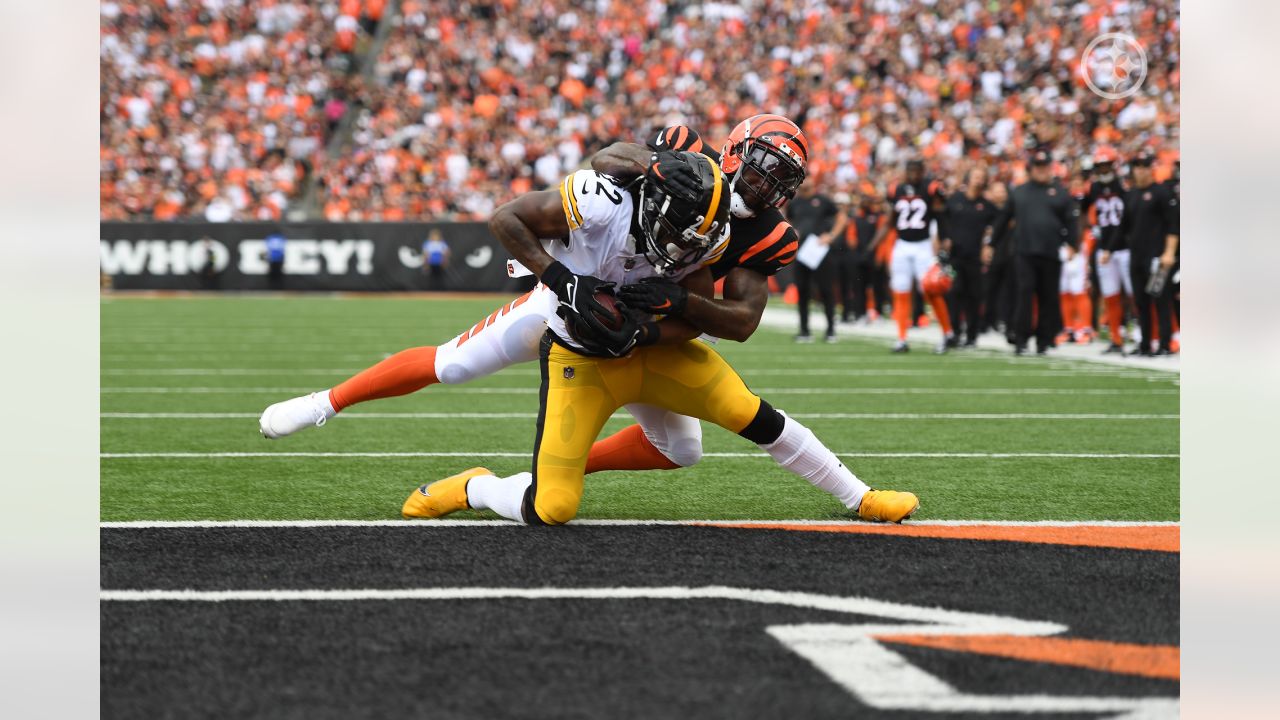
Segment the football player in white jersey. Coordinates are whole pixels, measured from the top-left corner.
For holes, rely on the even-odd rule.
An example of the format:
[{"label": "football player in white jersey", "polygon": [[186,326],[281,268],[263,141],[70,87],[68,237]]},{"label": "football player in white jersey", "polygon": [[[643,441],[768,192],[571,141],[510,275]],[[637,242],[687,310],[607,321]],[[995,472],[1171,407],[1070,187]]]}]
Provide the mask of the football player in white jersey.
[{"label": "football player in white jersey", "polygon": [[[354,402],[403,395],[434,383],[460,384],[492,374],[514,364],[537,360],[539,343],[547,329],[565,331],[564,320],[556,314],[562,302],[579,310],[595,309],[592,282],[628,284],[659,275],[678,281],[694,266],[678,264],[666,249],[635,243],[635,202],[649,180],[643,178],[632,186],[624,186],[608,176],[589,170],[579,170],[565,178],[556,189],[538,195],[556,203],[570,223],[567,232],[554,231],[543,238],[548,250],[570,274],[547,277],[532,290],[500,308],[447,343],[402,351],[330,389],[270,405],[259,418],[261,435],[273,440],[312,426],[319,426]],[[681,466],[696,463],[701,454],[701,428],[695,419],[674,417],[670,413],[637,406],[628,408],[645,430],[645,434],[658,450]],[[605,271],[603,280],[569,284],[573,268],[597,267],[601,256],[618,258]],[[715,262],[727,245],[727,235],[718,237],[716,246],[699,249],[701,263]],[[700,334],[682,321],[672,319],[664,322],[683,326],[682,332]],[[677,175],[679,167],[666,170]]]},{"label": "football player in white jersey", "polygon": [[[434,384],[460,384],[490,375],[511,365],[537,360],[539,341],[558,304],[553,292],[541,283],[535,289],[497,309],[469,329],[439,346],[421,346],[400,351],[332,388],[270,405],[259,418],[263,437],[274,440],[325,423],[338,412],[357,403],[410,394]],[[746,246],[730,247],[716,266],[719,276],[730,275],[724,300],[698,300],[696,307],[701,330],[742,341],[749,337],[728,334],[755,327],[767,297],[765,279],[791,260],[797,245],[795,234],[776,209],[803,179],[807,142],[796,124],[761,115],[741,123],[720,154],[755,170],[749,177],[771,188],[772,192],[743,192],[756,204],[755,217],[730,221],[743,231],[733,235]],[[696,420],[641,406],[629,406],[640,427],[631,426],[602,442],[593,454],[596,470],[614,467],[672,469],[697,464],[702,454],[701,426]],[[578,218],[585,211],[606,213],[634,200],[610,177],[581,170],[560,183],[561,198]],[[664,130],[662,148],[651,144],[649,161],[638,179],[664,177],[676,185],[693,182],[672,151],[702,149],[701,137],[682,125]],[[786,172],[776,167],[772,174],[755,168],[771,158],[777,166],[788,158],[798,158]],[[731,291],[741,296],[748,289],[749,300],[728,297]],[[653,292],[661,285],[635,285]],[[768,130],[757,138],[746,130]],[[769,119],[772,125],[761,125],[760,118]],[[786,155],[776,149],[786,145]]]},{"label": "football player in white jersey", "polygon": [[[604,423],[618,407],[640,405],[665,409],[677,415],[711,421],[756,443],[782,466],[836,497],[865,520],[901,522],[920,506],[912,493],[871,490],[807,429],[750,392],[735,371],[706,344],[693,340],[700,332],[678,318],[657,322],[653,315],[616,314],[595,297],[614,283],[662,275],[676,279],[690,292],[709,298],[713,283],[709,267],[728,244],[730,185],[717,164],[703,154],[684,152],[675,156],[698,181],[696,193],[663,181],[663,171],[641,182],[634,206],[616,185],[588,174],[572,175],[556,192],[530,192],[501,207],[490,221],[491,229],[509,251],[555,293],[559,306],[539,347],[542,383],[532,471],[500,479],[485,468],[474,468],[414,490],[401,508],[405,518],[435,518],[463,509],[490,509],[505,517],[535,525],[563,525],[576,515],[582,495],[588,454]],[[568,243],[544,246],[539,238],[567,236]]]}]

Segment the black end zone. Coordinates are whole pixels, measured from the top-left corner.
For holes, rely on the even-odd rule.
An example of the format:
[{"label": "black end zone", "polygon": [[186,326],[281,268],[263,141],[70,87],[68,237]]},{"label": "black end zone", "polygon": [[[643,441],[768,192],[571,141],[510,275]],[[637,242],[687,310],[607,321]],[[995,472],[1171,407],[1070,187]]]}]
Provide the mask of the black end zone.
[{"label": "black end zone", "polygon": [[[102,713],[104,717],[686,717],[908,717],[903,713],[876,713],[765,632],[773,624],[853,622],[848,614],[726,600],[500,600],[102,602]],[[1120,642],[1178,644],[1178,555],[1056,546],[699,527],[432,527],[427,524],[403,528],[107,529],[101,532],[102,588],[111,589],[301,589],[471,587],[539,588],[720,586],[854,596],[1064,623],[1072,636]],[[967,692],[1005,694],[1176,696],[1178,683],[942,651],[894,646],[908,660]]]}]

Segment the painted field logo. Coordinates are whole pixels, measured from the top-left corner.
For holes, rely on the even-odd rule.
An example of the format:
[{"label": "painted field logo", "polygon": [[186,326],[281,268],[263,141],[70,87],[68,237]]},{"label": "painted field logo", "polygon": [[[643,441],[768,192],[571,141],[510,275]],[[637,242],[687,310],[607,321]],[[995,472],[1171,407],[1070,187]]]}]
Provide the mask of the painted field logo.
[{"label": "painted field logo", "polygon": [[1080,72],[1087,85],[1095,94],[1108,99],[1120,99],[1134,95],[1142,87],[1147,75],[1147,58],[1143,46],[1132,36],[1122,33],[1106,33],[1094,39],[1086,48],[1080,64]]},{"label": "painted field logo", "polygon": [[1177,681],[1180,674],[1177,647],[1132,645],[1060,637],[1070,629],[1058,623],[886,601],[875,598],[722,586],[666,587],[517,588],[501,587],[404,588],[400,589],[101,590],[101,602],[167,602],[432,601],[524,599],[534,601],[594,600],[616,602],[621,600],[670,602],[729,601],[807,609],[848,616],[847,621],[770,625],[764,631],[865,704],[877,710],[907,712],[916,717],[939,713],[1105,713],[1115,720],[1153,720],[1179,717],[1179,702],[1176,696],[1109,696],[1030,694],[1003,695],[967,692],[911,662],[892,648],[896,645],[912,645],[1023,661],[1063,665]]}]

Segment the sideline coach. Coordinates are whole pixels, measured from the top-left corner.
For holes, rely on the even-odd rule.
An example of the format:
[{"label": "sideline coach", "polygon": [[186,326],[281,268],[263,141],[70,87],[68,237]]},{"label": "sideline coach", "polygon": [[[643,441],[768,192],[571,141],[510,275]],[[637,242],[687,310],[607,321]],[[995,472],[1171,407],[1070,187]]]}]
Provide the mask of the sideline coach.
[{"label": "sideline coach", "polygon": [[994,242],[997,254],[1010,233],[1009,224],[1013,220],[1014,272],[1017,293],[1014,318],[1016,355],[1025,354],[1031,331],[1033,302],[1038,304],[1036,327],[1037,354],[1044,355],[1053,344],[1061,319],[1059,288],[1061,268],[1060,249],[1065,243],[1071,256],[1078,250],[1078,207],[1064,186],[1052,176],[1052,158],[1046,149],[1037,149],[1030,157],[1029,181],[1013,189],[1005,206],[994,225]]}]

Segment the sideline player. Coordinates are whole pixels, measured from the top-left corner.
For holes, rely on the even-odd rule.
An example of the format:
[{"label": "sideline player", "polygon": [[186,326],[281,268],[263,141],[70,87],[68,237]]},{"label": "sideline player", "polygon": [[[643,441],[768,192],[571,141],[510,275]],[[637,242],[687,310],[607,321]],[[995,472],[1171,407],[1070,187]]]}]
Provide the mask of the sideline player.
[{"label": "sideline player", "polygon": [[[1133,184],[1125,198],[1125,211],[1119,231],[1132,249],[1133,257],[1130,269],[1135,296],[1135,304],[1142,336],[1135,354],[1143,356],[1172,354],[1172,287],[1168,280],[1176,265],[1179,242],[1179,199],[1168,185],[1155,184],[1153,172],[1154,154],[1144,150],[1130,160]],[[1153,352],[1153,307],[1158,328],[1158,350]]]},{"label": "sideline player", "polygon": [[[740,122],[718,153],[705,147],[699,135],[683,125],[664,129],[649,146],[617,142],[591,159],[596,170],[621,179],[666,172],[674,183],[682,180],[678,164],[662,169],[676,149],[723,157],[725,172],[731,173],[731,231],[729,247],[712,267],[713,276],[724,279],[723,300],[686,296],[672,283],[650,283],[643,286],[647,299],[634,292],[629,302],[656,306],[671,302],[664,312],[684,319],[709,335],[744,342],[757,327],[768,298],[768,278],[792,261],[798,246],[796,234],[778,210],[792,197],[805,176],[808,141],[795,123],[776,115],[759,115]],[[410,394],[436,383],[461,384],[537,358],[539,342],[555,304],[542,285],[498,309],[444,345],[405,349],[330,389],[268,406],[259,421],[262,435],[273,440],[312,426],[321,426],[339,411],[361,402]],[[599,442],[593,450],[587,471],[671,469],[697,464],[702,454],[701,427],[695,419],[678,417],[667,411],[636,406],[627,408],[639,422]],[[584,183],[593,184],[597,175],[582,170]],[[591,204],[600,198],[592,194],[581,201]]]},{"label": "sideline player", "polygon": [[[908,352],[907,332],[912,320],[912,283],[923,286],[924,275],[938,262],[938,241],[929,234],[931,221],[942,222],[945,209],[940,182],[927,179],[922,160],[914,159],[906,163],[904,182],[891,185],[888,196],[889,210],[897,216],[893,226],[896,236],[889,264],[893,314],[898,326],[898,340],[891,351],[898,353]],[[943,332],[943,337],[936,349],[936,353],[944,353],[956,343],[944,294],[929,293],[925,295],[935,313]],[[890,229],[886,223],[872,243],[872,252],[884,241]],[[946,234],[939,228],[939,236]]]},{"label": "sideline player", "polygon": [[[749,391],[735,371],[705,343],[694,341],[698,329],[677,320],[655,321],[649,312],[625,320],[618,329],[601,329],[589,300],[608,280],[629,281],[661,274],[678,281],[692,295],[710,296],[714,282],[709,267],[724,244],[715,234],[728,232],[729,184],[718,166],[703,154],[681,153],[697,170],[699,191],[685,198],[668,183],[644,181],[636,198],[605,178],[604,195],[620,194],[619,205],[576,203],[548,191],[528,193],[497,209],[489,227],[516,259],[556,290],[563,312],[548,319],[548,330],[540,342],[541,392],[532,471],[500,479],[484,468],[474,468],[414,490],[401,508],[404,517],[433,518],[468,508],[492,510],[505,517],[535,525],[563,525],[576,515],[581,499],[588,453],[598,433],[617,408],[637,403],[711,421],[756,443],[781,465],[834,496],[865,520],[901,522],[918,508],[919,500],[911,493],[871,490],[807,429]],[[629,252],[632,228],[639,228],[649,251],[640,256]],[[567,235],[570,241],[544,247],[539,238]]]},{"label": "sideline player", "polygon": [[1124,197],[1127,191],[1116,173],[1118,154],[1110,146],[1101,146],[1095,153],[1092,179],[1081,203],[1081,214],[1088,217],[1091,210],[1095,221],[1093,233],[1097,248],[1095,255],[1099,289],[1103,302],[1104,314],[1109,332],[1110,342],[1103,354],[1124,354],[1123,330],[1125,311],[1125,298],[1133,298],[1133,289],[1130,271],[1131,252],[1126,239],[1119,231],[1125,210]]}]

